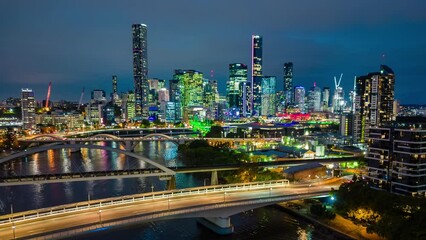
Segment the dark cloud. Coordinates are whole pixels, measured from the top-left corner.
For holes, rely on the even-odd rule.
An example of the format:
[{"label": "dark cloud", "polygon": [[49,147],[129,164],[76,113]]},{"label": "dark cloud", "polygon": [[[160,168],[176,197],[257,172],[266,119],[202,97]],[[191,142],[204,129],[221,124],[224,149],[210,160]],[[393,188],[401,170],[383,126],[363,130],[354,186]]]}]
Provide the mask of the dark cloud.
[{"label": "dark cloud", "polygon": [[414,85],[421,89],[426,87],[424,76],[426,48],[426,1],[372,0],[351,1],[331,0],[314,1],[308,0],[293,1],[221,0],[163,1],[147,0],[104,1],[98,0],[87,1],[43,0],[36,1],[22,0],[0,2],[0,80],[3,86],[0,90],[0,97],[18,96],[21,87],[35,88],[38,100],[43,98],[49,81],[53,82],[52,99],[67,98],[77,101],[84,86],[87,91],[96,88],[111,89],[110,76],[116,73],[119,77],[119,88],[124,91],[132,88],[131,23],[144,23],[148,24],[149,76],[171,79],[173,69],[180,68],[196,69],[202,71],[208,76],[212,68],[221,85],[220,89],[223,93],[228,73],[228,64],[235,62],[250,63],[250,34],[259,34],[264,36],[264,75],[277,75],[281,79],[283,62],[293,61],[295,65],[295,83],[309,88],[315,80],[319,86],[332,86],[334,76],[344,72],[344,87],[348,90],[352,85],[353,77],[377,70],[382,62],[392,67],[397,75],[396,94],[404,103],[425,103],[424,99],[409,93]]}]

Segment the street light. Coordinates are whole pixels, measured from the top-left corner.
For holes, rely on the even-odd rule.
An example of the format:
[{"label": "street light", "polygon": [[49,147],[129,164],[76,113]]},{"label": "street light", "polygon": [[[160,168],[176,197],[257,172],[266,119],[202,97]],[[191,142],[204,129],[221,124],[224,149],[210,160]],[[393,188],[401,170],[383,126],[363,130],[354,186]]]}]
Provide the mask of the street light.
[{"label": "street light", "polygon": [[152,195],[152,199],[154,199],[154,187],[155,186],[151,185]]},{"label": "street light", "polygon": [[10,205],[11,211],[11,215],[12,227],[13,235],[13,239],[16,239],[16,235],[15,230],[16,232],[15,228],[16,228],[13,216],[13,206],[12,204]]},{"label": "street light", "polygon": [[101,206],[101,202],[99,202],[99,211],[98,209],[99,221],[99,222],[102,227],[102,221],[101,212],[102,214]]}]

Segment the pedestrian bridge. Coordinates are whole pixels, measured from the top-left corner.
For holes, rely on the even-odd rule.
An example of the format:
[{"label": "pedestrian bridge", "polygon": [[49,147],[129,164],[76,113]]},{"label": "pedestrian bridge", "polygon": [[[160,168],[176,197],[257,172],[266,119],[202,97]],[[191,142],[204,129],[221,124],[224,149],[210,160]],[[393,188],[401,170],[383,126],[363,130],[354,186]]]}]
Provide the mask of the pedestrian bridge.
[{"label": "pedestrian bridge", "polygon": [[116,227],[135,224],[143,222],[177,218],[187,218],[202,217],[210,224],[220,229],[224,229],[226,233],[232,233],[233,228],[229,217],[235,214],[249,210],[285,201],[310,198],[323,197],[328,195],[332,187],[338,188],[338,185],[306,184],[289,184],[288,180],[274,181],[201,187],[169,191],[155,192],[104,199],[92,200],[59,206],[16,213],[0,216],[0,239],[11,239],[15,238],[30,239],[53,239],[69,237],[78,234],[84,234],[96,231],[101,231]]}]

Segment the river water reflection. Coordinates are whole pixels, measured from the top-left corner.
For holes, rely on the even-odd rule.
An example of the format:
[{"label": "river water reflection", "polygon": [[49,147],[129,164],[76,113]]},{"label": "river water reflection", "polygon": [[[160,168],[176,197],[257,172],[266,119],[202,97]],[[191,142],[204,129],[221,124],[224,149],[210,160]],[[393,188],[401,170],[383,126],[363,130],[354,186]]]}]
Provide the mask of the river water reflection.
[{"label": "river water reflection", "polygon": [[[47,207],[64,204],[95,199],[140,193],[153,191],[166,190],[166,182],[160,180],[156,176],[146,178],[135,178],[78,182],[42,184],[8,187],[0,187],[0,215],[10,213],[10,206],[12,203],[15,212]],[[144,162],[124,155],[101,150],[94,150],[82,149],[80,153],[74,153],[70,154],[68,150],[52,150],[15,160],[8,165],[3,165],[0,170],[0,175],[7,175],[9,167],[17,174],[21,175],[30,174],[72,172],[98,171],[143,168],[150,167]],[[327,238],[311,226],[294,218],[274,207],[268,207],[242,213],[234,216],[230,219],[235,227],[235,234],[220,239],[258,239],[262,238],[275,239],[323,239]],[[195,219],[179,219],[146,223],[140,225],[97,232],[98,233],[71,239],[219,239],[217,235],[198,225]],[[135,152],[151,159],[170,168],[183,165],[177,158],[177,146],[171,142],[157,142],[142,142],[135,147]],[[176,188],[184,188],[204,185],[204,179],[210,177],[204,173],[198,174],[176,174]],[[98,143],[116,147],[116,143]]]}]

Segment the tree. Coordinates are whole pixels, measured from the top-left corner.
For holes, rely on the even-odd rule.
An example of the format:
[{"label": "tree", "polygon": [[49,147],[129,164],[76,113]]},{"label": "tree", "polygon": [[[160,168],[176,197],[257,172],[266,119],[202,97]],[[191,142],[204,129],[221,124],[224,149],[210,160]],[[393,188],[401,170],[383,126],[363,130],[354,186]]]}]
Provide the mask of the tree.
[{"label": "tree", "polygon": [[150,121],[146,119],[142,119],[141,126],[143,128],[149,128],[150,126]]}]

